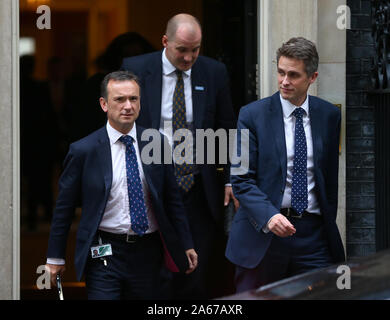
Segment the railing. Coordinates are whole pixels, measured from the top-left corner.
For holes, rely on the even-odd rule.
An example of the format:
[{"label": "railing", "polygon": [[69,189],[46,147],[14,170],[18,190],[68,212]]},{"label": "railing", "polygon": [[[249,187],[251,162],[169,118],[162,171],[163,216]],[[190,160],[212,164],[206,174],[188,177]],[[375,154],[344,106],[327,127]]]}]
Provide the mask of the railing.
[{"label": "railing", "polygon": [[376,232],[376,247],[378,251],[390,247],[390,125],[389,127],[390,119],[390,1],[385,1],[371,0],[372,14],[372,32],[376,54],[373,60],[372,77],[372,89],[368,94],[375,108],[375,178]]}]

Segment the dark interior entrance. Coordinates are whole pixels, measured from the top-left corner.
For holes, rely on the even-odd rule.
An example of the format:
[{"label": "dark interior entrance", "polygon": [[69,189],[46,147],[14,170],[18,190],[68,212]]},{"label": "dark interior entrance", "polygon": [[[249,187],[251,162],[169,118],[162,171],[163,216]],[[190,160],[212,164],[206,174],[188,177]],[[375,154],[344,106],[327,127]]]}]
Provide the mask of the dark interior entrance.
[{"label": "dark interior entrance", "polygon": [[257,39],[257,0],[245,0],[241,1],[233,0],[205,0],[203,3],[203,26],[204,34],[203,49],[204,55],[212,57],[225,63],[229,71],[233,103],[237,116],[240,107],[248,103],[257,99],[256,83],[257,47],[258,40]]}]

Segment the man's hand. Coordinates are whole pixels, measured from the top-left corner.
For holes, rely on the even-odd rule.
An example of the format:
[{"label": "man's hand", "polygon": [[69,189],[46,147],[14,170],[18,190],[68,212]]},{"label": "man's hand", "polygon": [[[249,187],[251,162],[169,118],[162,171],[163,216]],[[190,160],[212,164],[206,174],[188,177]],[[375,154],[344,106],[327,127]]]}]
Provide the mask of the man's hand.
[{"label": "man's hand", "polygon": [[197,267],[198,261],[198,256],[194,249],[189,249],[185,252],[186,254],[188,259],[189,265],[189,269],[184,273],[188,274],[192,273],[195,269]]},{"label": "man's hand", "polygon": [[239,206],[239,202],[235,197],[233,193],[233,190],[231,186],[225,186],[225,193],[224,202],[224,206],[226,206],[228,205],[230,200],[232,199],[234,204],[235,210],[236,211],[238,210]]},{"label": "man's hand", "polygon": [[52,286],[57,287],[56,278],[57,274],[60,274],[62,277],[62,275],[65,271],[65,265],[60,265],[46,264],[46,269],[48,269],[50,273],[50,277],[51,283]]},{"label": "man's hand", "polygon": [[280,237],[286,237],[291,236],[297,231],[287,218],[283,215],[279,213],[272,217],[268,224],[268,229],[274,233],[276,235]]}]

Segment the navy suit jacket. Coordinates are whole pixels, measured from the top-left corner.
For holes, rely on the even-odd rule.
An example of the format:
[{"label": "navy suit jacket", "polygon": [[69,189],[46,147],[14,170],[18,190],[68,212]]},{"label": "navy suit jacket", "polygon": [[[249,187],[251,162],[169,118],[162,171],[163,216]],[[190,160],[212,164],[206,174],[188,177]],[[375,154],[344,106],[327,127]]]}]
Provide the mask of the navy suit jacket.
[{"label": "navy suit jacket", "polygon": [[[59,194],[57,200],[52,222],[48,248],[47,257],[54,258],[65,258],[66,247],[68,234],[76,207],[81,203],[82,212],[77,233],[75,255],[75,264],[78,281],[82,277],[92,242],[100,224],[110,192],[112,181],[112,164],[110,143],[106,128],[104,127],[84,138],[72,144],[64,162],[64,169],[59,182]],[[185,250],[193,248],[193,244],[179,191],[173,171],[172,165],[154,164],[147,165],[142,164],[146,180],[150,189],[154,214],[157,222],[165,253],[165,261],[170,270],[183,272],[188,269],[188,260],[185,254]],[[142,141],[141,136],[144,129],[137,125],[137,140],[141,151],[148,142]],[[163,143],[163,136],[161,135],[162,152],[164,152]]]},{"label": "navy suit jacket", "polygon": [[[234,175],[232,170],[231,180],[233,185],[234,193],[240,203],[240,207],[235,216],[232,224],[226,251],[226,257],[235,264],[247,268],[254,268],[260,263],[266,252],[274,235],[272,232],[266,233],[262,231],[272,216],[280,212],[286,180],[287,170],[287,160],[283,116],[279,92],[270,97],[251,103],[240,110],[237,129],[249,129],[249,169],[247,173]],[[318,199],[332,258],[336,262],[345,261],[344,250],[336,223],[338,192],[338,161],[339,155],[340,111],[337,107],[317,97],[309,96],[309,112],[313,143],[315,190]],[[239,155],[241,144],[238,143]]]},{"label": "navy suit jacket", "polygon": [[[227,71],[224,64],[208,57],[199,56],[191,70],[192,95],[194,124],[195,129],[206,129],[210,128],[216,131],[221,128],[227,130],[236,128],[236,121],[232,105]],[[153,128],[158,130],[160,128],[161,110],[162,84],[162,51],[159,51],[143,55],[124,59],[121,69],[133,72],[140,78],[141,84],[141,108],[140,115],[136,122],[146,128]],[[218,184],[217,177],[216,165],[204,165],[200,164],[199,167],[203,182],[203,186],[208,203],[208,206],[213,216],[216,221],[221,221],[222,217],[223,188]],[[229,182],[230,177],[229,166],[226,164],[224,182]],[[204,160],[207,161],[207,151],[205,142]]]}]

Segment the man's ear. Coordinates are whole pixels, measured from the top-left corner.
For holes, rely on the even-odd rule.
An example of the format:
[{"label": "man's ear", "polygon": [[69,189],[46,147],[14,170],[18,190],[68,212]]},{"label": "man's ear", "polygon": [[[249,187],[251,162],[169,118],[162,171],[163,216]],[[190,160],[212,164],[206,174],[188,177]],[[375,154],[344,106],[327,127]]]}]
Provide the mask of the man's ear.
[{"label": "man's ear", "polygon": [[314,83],[316,80],[318,76],[318,72],[315,72],[311,75],[310,80],[310,84]]},{"label": "man's ear", "polygon": [[165,49],[167,47],[168,39],[169,38],[165,35],[163,35],[162,40],[162,44],[164,47]]},{"label": "man's ear", "polygon": [[101,96],[99,100],[100,104],[100,105],[103,111],[106,112],[108,111],[108,108],[106,100],[102,97]]}]

